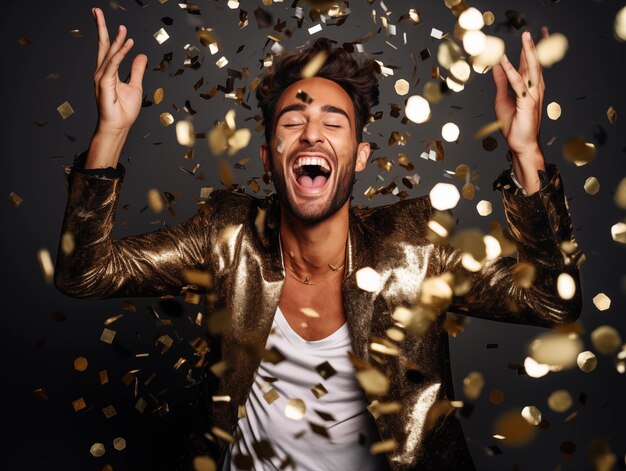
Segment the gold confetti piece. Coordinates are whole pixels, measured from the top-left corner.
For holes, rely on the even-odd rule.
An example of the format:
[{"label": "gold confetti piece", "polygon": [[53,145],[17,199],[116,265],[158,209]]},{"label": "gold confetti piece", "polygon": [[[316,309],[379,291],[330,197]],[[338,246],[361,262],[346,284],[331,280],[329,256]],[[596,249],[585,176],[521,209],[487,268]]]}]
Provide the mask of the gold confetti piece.
[{"label": "gold confetti piece", "polygon": [[14,192],[11,192],[8,197],[9,202],[16,208],[20,206],[22,204],[23,200],[21,197]]},{"label": "gold confetti piece", "polygon": [[108,419],[113,417],[117,415],[117,413],[113,405],[109,405],[103,408],[102,407],[102,412],[106,419]]},{"label": "gold confetti piece", "polygon": [[497,418],[494,424],[494,438],[501,440],[509,446],[521,446],[527,444],[536,434],[537,430],[534,426],[527,422],[518,409],[507,411]]},{"label": "gold confetti piece", "polygon": [[88,362],[86,358],[82,357],[77,357],[74,361],[74,369],[77,371],[81,371],[81,372],[86,370],[88,366]]},{"label": "gold confetti piece", "polygon": [[328,379],[336,374],[336,371],[328,361],[326,361],[314,367],[316,370],[321,377],[325,379]]},{"label": "gold confetti piece", "polygon": [[48,400],[48,396],[46,390],[43,388],[38,388],[33,391],[34,396],[37,401],[42,402]]},{"label": "gold confetti piece", "polygon": [[499,434],[495,434],[494,436],[493,434],[493,438],[497,439],[502,440],[506,438],[505,436]]},{"label": "gold confetti piece", "polygon": [[559,296],[563,299],[568,300],[573,298],[576,292],[576,285],[574,279],[569,274],[565,273],[561,273],[557,279],[557,289]]},{"label": "gold confetti piece", "polygon": [[542,415],[540,411],[537,407],[533,406],[525,406],[521,413],[522,417],[531,425],[539,425],[542,419]]},{"label": "gold confetti piece", "polygon": [[626,372],[626,344],[624,344],[621,349],[617,354],[615,358],[615,367],[618,373],[623,374]]},{"label": "gold confetti piece", "polygon": [[562,389],[563,390],[556,390],[548,397],[547,402],[551,410],[555,412],[562,413],[566,411],[573,405],[573,401],[570,393],[566,390]]},{"label": "gold confetti piece", "polygon": [[460,27],[467,31],[479,30],[485,25],[483,15],[477,8],[470,7],[463,11],[460,15],[458,19],[458,23]]},{"label": "gold confetti piece", "polygon": [[537,58],[543,67],[550,67],[563,59],[568,49],[568,40],[562,33],[554,33],[540,40],[536,45]]},{"label": "gold confetti piece", "polygon": [[90,452],[94,457],[98,458],[104,455],[105,453],[105,448],[104,444],[100,443],[94,443],[90,448]]},{"label": "gold confetti piece", "polygon": [[405,108],[405,114],[408,119],[415,123],[420,124],[425,122],[429,120],[431,116],[431,111],[429,103],[425,98],[419,95],[412,95],[407,101]]},{"label": "gold confetti piece", "polygon": [[99,376],[100,384],[103,385],[109,382],[108,374],[106,370],[102,370],[99,372]]},{"label": "gold confetti piece", "polygon": [[227,58],[224,56],[221,57],[221,58],[216,61],[216,65],[218,68],[222,68],[226,66],[229,62]]},{"label": "gold confetti piece", "polygon": [[356,276],[357,286],[362,290],[374,293],[380,291],[383,286],[383,282],[381,276],[373,268],[369,267],[364,267],[356,272]]},{"label": "gold confetti piece", "polygon": [[394,401],[395,402],[382,403],[375,399],[367,408],[374,418],[377,419],[384,415],[393,414],[397,414],[402,412],[402,408],[401,403]]},{"label": "gold confetti piece", "polygon": [[485,125],[475,132],[473,135],[476,138],[482,138],[501,129],[502,125],[501,121],[495,121]]},{"label": "gold confetti piece", "polygon": [[457,188],[453,184],[445,183],[437,183],[432,189],[429,194],[430,200],[433,207],[442,211],[454,208],[460,199],[460,194]]},{"label": "gold confetti piece", "polygon": [[476,206],[477,211],[480,216],[487,216],[491,214],[492,212],[492,203],[489,201],[485,200],[481,200]]},{"label": "gold confetti piece", "polygon": [[468,81],[471,73],[471,69],[468,63],[464,60],[458,60],[452,64],[450,68],[450,72],[454,79],[456,81],[460,83],[464,83]]},{"label": "gold confetti piece", "polygon": [[301,73],[301,77],[304,79],[310,78],[315,76],[323,66],[326,63],[327,55],[324,51],[320,51],[303,67]]},{"label": "gold confetti piece", "polygon": [[611,105],[607,110],[607,117],[610,124],[615,124],[615,123],[617,119],[617,112]]},{"label": "gold confetti piece", "polygon": [[598,327],[591,332],[591,342],[595,349],[600,353],[605,355],[609,355],[615,352],[620,346],[622,342],[619,332],[611,326],[607,325],[603,325]]},{"label": "gold confetti piece", "polygon": [[163,126],[166,127],[170,125],[174,122],[174,118],[171,113],[167,112],[165,112],[160,114],[160,121]]},{"label": "gold confetti piece", "polygon": [[464,184],[461,190],[461,193],[464,198],[468,200],[473,200],[475,196],[475,188],[473,184],[469,182],[465,184]]},{"label": "gold confetti piece", "polygon": [[386,332],[387,336],[392,340],[398,342],[402,342],[405,338],[405,332],[395,327],[393,327],[386,330]]},{"label": "gold confetti piece", "polygon": [[277,389],[272,388],[263,395],[264,398],[268,404],[269,405],[270,405],[276,400],[279,398],[279,393],[275,390]]},{"label": "gold confetti piece", "polygon": [[229,164],[225,161],[221,161],[219,165],[219,174],[221,183],[227,188],[230,188],[233,184],[233,177],[232,170]]},{"label": "gold confetti piece", "polygon": [[484,387],[485,383],[483,375],[479,372],[473,371],[468,374],[463,380],[463,390],[465,395],[468,399],[473,400],[477,399],[480,395]]},{"label": "gold confetti piece", "polygon": [[74,251],[75,247],[75,242],[73,234],[69,232],[65,232],[62,236],[61,241],[61,250],[64,255],[69,256]]},{"label": "gold confetti piece", "polygon": [[588,373],[592,371],[596,368],[597,364],[597,358],[593,352],[589,351],[583,351],[578,355],[577,360],[577,364],[580,370],[586,373]]},{"label": "gold confetti piece", "polygon": [[373,443],[370,448],[370,454],[374,455],[377,454],[390,452],[396,449],[399,445],[396,440],[392,438],[393,439],[389,439]]},{"label": "gold confetti piece", "polygon": [[626,244],[626,223],[621,222],[614,224],[611,228],[611,234],[614,241],[624,244]]},{"label": "gold confetti piece", "polygon": [[251,131],[247,128],[243,128],[235,131],[233,135],[227,141],[229,148],[228,154],[231,156],[240,150],[248,146],[251,138]]},{"label": "gold confetti piece", "polygon": [[530,343],[528,351],[529,355],[539,364],[549,365],[552,371],[558,371],[564,368],[569,368],[575,366],[578,354],[582,351],[583,343],[579,337],[572,333],[550,332],[545,334],[540,335]]},{"label": "gold confetti piece", "polygon": [[154,103],[158,105],[159,104],[163,101],[164,97],[164,89],[160,87],[161,88],[157,88],[154,93],[153,96]]},{"label": "gold confetti piece", "polygon": [[119,315],[112,316],[108,318],[104,321],[104,325],[110,325],[114,323],[118,320],[123,317],[123,314],[119,314]]},{"label": "gold confetti piece", "polygon": [[180,357],[176,362],[173,367],[174,369],[178,369],[188,360],[184,359],[186,358]]},{"label": "gold confetti piece", "polygon": [[602,293],[598,293],[593,299],[593,302],[597,309],[601,311],[604,311],[609,309],[611,304],[611,300],[606,294],[601,292]]},{"label": "gold confetti piece", "polygon": [[491,391],[488,396],[489,400],[489,402],[493,404],[494,405],[499,405],[503,403],[504,399],[504,392],[500,390],[496,389]]},{"label": "gold confetti piece", "polygon": [[408,81],[404,79],[398,79],[395,83],[394,87],[396,92],[399,96],[403,96],[409,93],[410,85]]},{"label": "gold confetti piece", "polygon": [[136,410],[137,410],[141,413],[143,413],[145,410],[147,406],[147,402],[142,398],[139,398],[136,403],[135,406]]},{"label": "gold confetti piece", "polygon": [[126,447],[126,443],[125,439],[121,437],[118,437],[113,440],[113,446],[117,451],[121,451],[125,449]]},{"label": "gold confetti piece", "polygon": [[117,333],[113,330],[106,328],[104,328],[101,335],[100,340],[105,343],[112,344],[113,341],[116,334]]},{"label": "gold confetti piece", "polygon": [[193,467],[194,471],[216,471],[217,467],[216,463],[211,457],[207,456],[196,456],[193,460]]},{"label": "gold confetti piece", "polygon": [[454,77],[451,76],[446,78],[446,84],[450,90],[456,93],[458,93],[464,90],[464,84],[461,82],[457,81]]},{"label": "gold confetti piece", "polygon": [[463,48],[469,55],[473,56],[477,56],[484,52],[486,47],[487,37],[482,31],[478,30],[474,30],[472,31],[468,31],[463,37]]},{"label": "gold confetti piece", "polygon": [[53,280],[54,276],[54,265],[52,261],[51,255],[47,249],[40,249],[37,254],[37,257],[44,279],[47,284],[51,284]]},{"label": "gold confetti piece", "polygon": [[305,402],[301,399],[295,398],[291,398],[288,402],[285,407],[285,416],[290,419],[295,421],[300,420],[303,418],[306,412],[306,407]]},{"label": "gold confetti piece", "polygon": [[155,189],[150,189],[147,194],[147,199],[148,205],[152,211],[156,214],[160,213],[164,208],[164,203],[163,198],[159,191]]},{"label": "gold confetti piece", "polygon": [[84,32],[78,29],[74,29],[70,31],[70,35],[73,37],[78,38],[83,38],[84,36]]},{"label": "gold confetti piece", "polygon": [[82,397],[78,399],[73,401],[72,404],[74,411],[77,412],[81,410],[86,408],[86,404],[84,398],[82,398]]},{"label": "gold confetti piece", "polygon": [[493,12],[491,11],[486,11],[482,13],[484,25],[489,26],[491,26],[495,21],[495,16]]},{"label": "gold confetti piece", "polygon": [[231,396],[229,395],[220,395],[216,396],[212,396],[212,401],[215,402],[230,402],[231,400]]},{"label": "gold confetti piece", "polygon": [[369,368],[357,372],[355,376],[359,383],[366,393],[375,396],[381,396],[387,394],[389,390],[389,379],[381,372],[375,368]]},{"label": "gold confetti piece", "polygon": [[623,41],[626,41],[626,7],[622,7],[617,13],[615,19],[614,28],[617,38]]},{"label": "gold confetti piece", "polygon": [[218,427],[214,427],[211,429],[211,433],[217,437],[221,439],[230,443],[234,443],[235,441],[234,437],[231,434],[224,430]]},{"label": "gold confetti piece", "polygon": [[26,47],[30,46],[32,44],[30,40],[26,37],[23,37],[19,39],[18,42],[21,46]]},{"label": "gold confetti piece", "polygon": [[535,266],[527,262],[519,262],[512,268],[512,278],[514,283],[518,286],[525,289],[529,288],[533,285],[536,271]]},{"label": "gold confetti piece", "polygon": [[213,285],[213,280],[211,274],[207,272],[196,270],[189,270],[183,270],[183,276],[186,282],[189,284],[205,288],[211,288]]},{"label": "gold confetti piece", "polygon": [[176,123],[176,134],[177,140],[179,144],[186,147],[190,147],[194,145],[195,141],[195,133],[193,125],[190,121],[186,120],[181,120]]},{"label": "gold confetti piece", "polygon": [[68,101],[65,101],[65,102],[58,106],[57,109],[58,113],[60,114],[63,119],[66,119],[74,113],[74,110]]},{"label": "gold confetti piece", "polygon": [[370,349],[374,352],[380,353],[385,355],[396,356],[400,356],[400,351],[398,347],[391,342],[385,339],[379,339],[376,341],[372,341],[370,344]]},{"label": "gold confetti piece", "polygon": [[592,195],[594,195],[598,193],[600,188],[600,184],[597,178],[595,177],[588,177],[585,182],[584,184],[584,188],[586,193]]},{"label": "gold confetti piece", "polygon": [[304,308],[300,308],[300,311],[306,316],[310,318],[319,318],[320,316],[318,312],[311,308],[307,307],[302,307]]},{"label": "gold confetti piece", "polygon": [[626,177],[624,177],[617,186],[614,197],[614,200],[617,206],[622,209],[626,209]]},{"label": "gold confetti piece", "polygon": [[169,39],[169,35],[168,34],[165,30],[164,28],[161,28],[153,34],[154,37],[159,44],[162,44]]},{"label": "gold confetti piece", "polygon": [[328,392],[325,387],[321,384],[317,384],[317,385],[311,388],[311,391],[317,399],[321,398],[322,397],[328,393]]},{"label": "gold confetti piece", "polygon": [[562,151],[565,159],[573,163],[578,166],[581,166],[592,161],[596,155],[596,149],[594,144],[580,137],[579,137],[568,140],[563,146]]},{"label": "gold confetti piece", "polygon": [[547,113],[548,117],[552,120],[557,120],[561,115],[561,107],[558,103],[554,102],[551,102],[547,107]]},{"label": "gold confetti piece", "polygon": [[450,122],[443,125],[441,130],[441,134],[444,140],[448,142],[454,142],[458,139],[460,132],[459,127],[454,123]]}]

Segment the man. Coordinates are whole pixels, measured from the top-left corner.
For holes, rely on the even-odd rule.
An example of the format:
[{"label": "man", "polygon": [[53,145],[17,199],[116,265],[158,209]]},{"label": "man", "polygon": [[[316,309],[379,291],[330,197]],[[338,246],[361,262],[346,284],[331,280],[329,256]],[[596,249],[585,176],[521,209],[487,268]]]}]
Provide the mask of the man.
[{"label": "man", "polygon": [[[194,444],[208,449],[223,469],[277,469],[291,465],[299,469],[474,469],[460,426],[447,401],[453,398],[446,333],[442,323],[446,310],[509,322],[548,326],[574,321],[580,315],[581,297],[576,262],[579,250],[561,251],[561,243],[574,240],[561,180],[554,165],[545,166],[538,142],[544,84],[531,36],[525,32],[519,72],[505,58],[493,69],[497,89],[495,111],[512,154],[513,175],[504,171],[498,180],[512,236],[518,244],[518,260],[533,263],[536,274],[531,287],[518,286],[512,279],[517,260],[505,256],[468,269],[463,252],[444,243],[434,243],[427,226],[436,215],[427,196],[376,209],[351,209],[350,198],[355,173],[365,169],[371,146],[362,140],[362,129],[378,99],[378,89],[371,63],[362,65],[328,40],[319,40],[309,49],[282,59],[268,71],[256,94],[265,118],[266,141],[260,155],[276,186],[277,199],[266,201],[224,191],[214,191],[196,216],[176,226],[115,241],[110,237],[124,168],[117,162],[128,133],[140,110],[146,56],[136,56],[128,85],[118,80],[118,66],[133,45],[123,26],[111,45],[102,11],[93,9],[100,36],[95,80],[100,122],[83,162],[79,160],[69,174],[69,195],[63,229],[74,236],[75,249],[69,256],[59,251],[55,283],[67,295],[86,298],[180,294],[190,271],[208,273],[212,281],[209,310],[227,312],[227,320],[210,334],[206,379],[207,395],[208,441],[199,433]],[[556,279],[562,272],[572,277],[577,287],[575,297],[565,301],[558,295]],[[327,60],[314,78],[301,79],[301,69],[322,50]],[[360,277],[376,272],[370,284]]]}]

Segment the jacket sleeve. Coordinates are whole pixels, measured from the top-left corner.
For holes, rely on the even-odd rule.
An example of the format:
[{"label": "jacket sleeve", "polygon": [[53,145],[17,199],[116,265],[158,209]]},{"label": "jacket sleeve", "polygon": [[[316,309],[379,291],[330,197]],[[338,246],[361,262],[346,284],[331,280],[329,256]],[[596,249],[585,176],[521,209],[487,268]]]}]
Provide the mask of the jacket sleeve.
[{"label": "jacket sleeve", "polygon": [[114,240],[112,234],[119,193],[124,174],[123,167],[107,174],[84,171],[68,166],[66,170],[68,197],[61,234],[68,240],[73,239],[74,248],[70,253],[61,242],[58,252],[54,280],[56,288],[68,296],[79,298],[99,298],[160,295],[169,294],[178,295],[185,284],[184,271],[188,269],[206,270],[208,252],[207,248],[209,211],[204,204],[196,215],[177,225],[140,235]]},{"label": "jacket sleeve", "polygon": [[[582,295],[579,277],[578,266],[584,260],[584,256],[575,243],[570,216],[561,177],[555,164],[547,164],[545,184],[539,191],[527,196],[510,184],[507,171],[503,172],[493,185],[501,191],[509,231],[517,247],[517,258],[502,256],[485,264],[480,271],[470,273],[462,267],[462,252],[449,246],[440,246],[444,272],[463,273],[469,277],[470,287],[465,294],[453,297],[449,311],[498,321],[547,327],[573,322],[579,317],[582,306]],[[518,262],[527,262],[535,267],[535,281],[527,289],[514,281],[513,273]],[[561,299],[557,289],[557,280],[562,273],[570,275],[575,285],[575,295],[569,300]],[[573,242],[573,249],[563,250],[565,242]]]}]

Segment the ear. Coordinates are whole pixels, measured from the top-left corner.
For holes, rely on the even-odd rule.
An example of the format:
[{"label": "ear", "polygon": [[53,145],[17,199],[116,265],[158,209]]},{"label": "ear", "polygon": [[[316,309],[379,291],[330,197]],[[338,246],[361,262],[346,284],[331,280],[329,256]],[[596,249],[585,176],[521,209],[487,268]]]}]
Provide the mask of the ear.
[{"label": "ear", "polygon": [[358,144],[357,151],[357,155],[355,167],[355,171],[358,172],[362,171],[366,167],[370,154],[371,149],[370,148],[370,144],[367,142],[363,142]]},{"label": "ear", "polygon": [[263,163],[264,171],[266,172],[271,172],[270,151],[268,147],[267,144],[263,143],[260,147],[260,156]]}]

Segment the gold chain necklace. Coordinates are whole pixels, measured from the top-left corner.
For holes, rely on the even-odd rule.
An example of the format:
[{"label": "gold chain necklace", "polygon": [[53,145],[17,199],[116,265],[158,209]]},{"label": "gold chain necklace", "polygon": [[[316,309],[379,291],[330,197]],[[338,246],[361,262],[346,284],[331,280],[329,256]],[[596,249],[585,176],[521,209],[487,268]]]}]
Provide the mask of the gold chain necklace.
[{"label": "gold chain necklace", "polygon": [[309,274],[303,280],[299,278],[294,270],[289,267],[285,265],[285,267],[290,273],[294,279],[303,284],[308,285],[316,285],[322,280],[331,275],[338,272],[344,268],[345,263],[338,267],[334,267],[333,265],[329,264],[328,263],[328,267],[332,270],[319,278],[321,279],[316,282],[311,282]]}]

